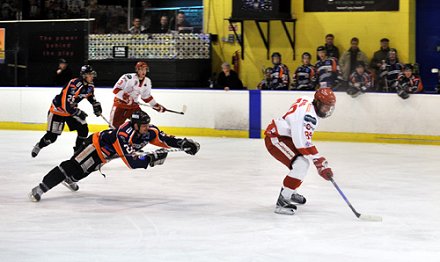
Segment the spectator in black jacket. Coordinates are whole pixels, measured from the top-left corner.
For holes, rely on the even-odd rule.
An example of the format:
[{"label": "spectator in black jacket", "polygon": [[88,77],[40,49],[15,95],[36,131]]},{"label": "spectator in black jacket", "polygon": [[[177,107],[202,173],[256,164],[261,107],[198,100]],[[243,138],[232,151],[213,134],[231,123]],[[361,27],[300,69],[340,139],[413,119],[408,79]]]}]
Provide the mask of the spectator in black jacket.
[{"label": "spectator in black jacket", "polygon": [[60,60],[59,58],[59,65],[56,71],[55,77],[54,78],[54,82],[56,86],[63,86],[67,84],[73,77],[73,74],[71,69],[68,65],[67,61],[65,59],[61,58]]},{"label": "spectator in black jacket", "polygon": [[332,57],[337,59],[337,61],[340,57],[339,49],[334,45],[334,38],[335,38],[333,34],[327,34],[325,38],[325,43],[324,47],[325,47],[327,54],[328,57],[332,58]]},{"label": "spectator in black jacket", "polygon": [[233,70],[231,68],[230,64],[226,62],[225,61],[222,65],[222,71],[219,75],[217,80],[217,84],[218,88],[222,88],[226,91],[231,90],[243,90],[244,88],[242,83],[238,76],[238,74]]},{"label": "spectator in black jacket", "polygon": [[164,15],[163,14],[160,18],[160,21],[159,25],[154,25],[148,30],[148,33],[169,33],[170,31],[170,26],[168,16]]}]

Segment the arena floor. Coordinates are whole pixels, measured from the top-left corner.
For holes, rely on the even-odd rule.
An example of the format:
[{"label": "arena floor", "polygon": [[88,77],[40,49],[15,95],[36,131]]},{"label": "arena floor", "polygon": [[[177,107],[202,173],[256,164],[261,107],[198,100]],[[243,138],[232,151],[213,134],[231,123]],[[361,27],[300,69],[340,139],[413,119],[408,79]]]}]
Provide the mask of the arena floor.
[{"label": "arena floor", "polygon": [[164,165],[145,170],[128,170],[121,160],[115,160],[102,168],[105,178],[98,171],[80,182],[80,191],[72,193],[61,185],[48,192],[39,203],[30,202],[27,195],[49,170],[71,155],[75,137],[75,133],[64,133],[56,143],[42,150],[36,159],[31,159],[30,150],[44,133],[35,131],[0,131],[0,218],[0,261],[251,261],[323,261],[327,262],[386,261],[438,261],[440,254],[440,171],[439,163],[440,147],[434,146],[316,142],[317,147],[328,160],[335,173],[335,179],[359,212],[383,216],[383,222],[366,222],[357,219],[330,183],[322,179],[312,166],[300,191],[308,200],[307,204],[299,207],[296,216],[276,215],[273,211],[282,181],[287,170],[267,153],[262,140],[214,138],[195,138],[202,145],[199,155],[191,156],[181,152],[170,153]]}]

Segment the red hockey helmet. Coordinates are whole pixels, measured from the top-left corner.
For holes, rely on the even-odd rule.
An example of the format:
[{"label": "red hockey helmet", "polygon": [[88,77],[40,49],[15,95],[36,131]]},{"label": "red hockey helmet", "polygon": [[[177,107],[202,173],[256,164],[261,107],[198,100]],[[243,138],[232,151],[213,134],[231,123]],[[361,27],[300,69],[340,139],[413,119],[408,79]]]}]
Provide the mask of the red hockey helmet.
[{"label": "red hockey helmet", "polygon": [[322,118],[325,118],[330,116],[333,112],[335,107],[336,101],[336,97],[334,93],[331,88],[320,88],[315,92],[314,99],[314,103],[317,115]]},{"label": "red hockey helmet", "polygon": [[146,68],[148,73],[149,69],[149,68],[146,62],[140,61],[136,63],[135,67],[136,71],[140,69],[141,68]]}]

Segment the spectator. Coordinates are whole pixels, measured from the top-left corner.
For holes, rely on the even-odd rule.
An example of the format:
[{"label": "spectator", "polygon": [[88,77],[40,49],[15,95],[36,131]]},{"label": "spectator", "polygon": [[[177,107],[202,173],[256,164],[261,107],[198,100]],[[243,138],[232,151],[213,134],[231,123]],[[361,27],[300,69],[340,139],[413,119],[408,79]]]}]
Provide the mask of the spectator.
[{"label": "spectator", "polygon": [[169,33],[170,29],[169,20],[167,16],[166,15],[162,15],[160,18],[160,22],[159,25],[155,26],[154,26],[147,31],[150,33]]},{"label": "spectator", "polygon": [[364,93],[370,89],[371,89],[373,83],[371,73],[367,71],[365,67],[366,67],[365,63],[362,61],[358,61],[355,70],[350,76],[349,79],[349,87],[346,93],[350,95],[354,98]]},{"label": "spectator", "polygon": [[73,78],[73,74],[72,71],[67,62],[65,59],[61,58],[60,60],[59,58],[59,64],[54,78],[54,82],[56,86],[64,86]]},{"label": "spectator", "polygon": [[381,90],[387,92],[397,92],[398,80],[397,82],[398,77],[402,71],[403,65],[399,61],[397,54],[397,49],[391,48],[387,55],[387,59],[383,61],[383,62],[380,68],[380,76],[379,80],[380,82]]},{"label": "spectator", "polygon": [[185,13],[181,11],[179,11],[176,16],[173,24],[171,30],[177,31],[180,33],[190,33],[194,30],[193,29],[191,25],[188,21],[186,21]]},{"label": "spectator", "polygon": [[311,54],[307,52],[306,52],[302,54],[302,59],[303,65],[297,68],[292,78],[292,85],[293,89],[300,90],[315,90],[316,80],[316,71],[313,65],[312,66],[310,62],[311,60]]},{"label": "spectator", "polygon": [[271,80],[271,76],[273,69],[272,67],[267,67],[269,68],[264,69],[264,79],[258,84],[257,89],[264,90],[268,90]]},{"label": "spectator", "polygon": [[[332,34],[327,34],[325,38],[325,43],[324,47],[327,53],[327,56],[331,58],[333,57],[334,58],[339,59],[340,55],[339,50],[334,44],[334,35]],[[317,59],[319,60],[319,56]]]},{"label": "spectator", "polygon": [[134,34],[146,33],[146,28],[142,25],[141,24],[141,20],[138,18],[134,18],[133,21],[133,26],[129,29],[129,33]]},{"label": "spectator", "polygon": [[383,63],[387,58],[388,52],[390,51],[389,44],[389,39],[385,38],[384,38],[380,40],[380,49],[373,54],[373,57],[370,64],[370,68],[373,69],[375,74],[378,75],[378,74]]},{"label": "spectator", "polygon": [[233,69],[232,71],[230,64],[226,62],[224,62],[221,67],[222,67],[222,71],[219,75],[217,80],[217,84],[219,88],[223,88],[225,91],[232,90],[240,90],[244,89],[243,85],[237,74]]},{"label": "spectator", "polygon": [[317,48],[317,52],[319,59],[315,66],[317,75],[317,81],[319,85],[319,88],[329,87],[336,91],[340,83],[343,79],[340,73],[340,69],[336,58],[332,57],[328,57],[326,50],[324,46],[320,46]]},{"label": "spectator", "polygon": [[271,76],[271,80],[270,82],[269,89],[274,90],[288,90],[290,81],[289,76],[289,71],[287,66],[283,64],[282,63],[281,58],[281,54],[277,52],[274,52],[271,56],[273,65],[274,65]]},{"label": "spectator", "polygon": [[412,64],[405,64],[403,68],[403,73],[400,73],[398,80],[397,94],[403,99],[405,99],[409,98],[409,94],[418,93],[422,92],[423,90],[423,85],[421,79],[413,73],[414,68]]},{"label": "spectator", "polygon": [[351,40],[351,46],[349,50],[343,53],[339,61],[342,73],[342,76],[345,81],[348,81],[349,76],[355,71],[357,63],[361,60],[366,66],[368,63],[368,59],[365,53],[360,50],[358,46],[359,46],[359,39],[355,37],[354,36]]}]

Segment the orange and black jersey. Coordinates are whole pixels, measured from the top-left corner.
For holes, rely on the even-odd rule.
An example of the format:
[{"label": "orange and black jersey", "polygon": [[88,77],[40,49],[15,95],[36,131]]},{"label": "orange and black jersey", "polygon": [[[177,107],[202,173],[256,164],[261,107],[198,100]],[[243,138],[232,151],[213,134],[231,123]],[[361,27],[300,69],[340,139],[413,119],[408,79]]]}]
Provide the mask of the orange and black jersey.
[{"label": "orange and black jersey", "polygon": [[99,132],[93,134],[93,144],[96,149],[101,160],[104,163],[112,159],[120,157],[129,168],[146,168],[149,163],[148,158],[139,157],[133,154],[134,153],[139,151],[149,143],[160,147],[167,148],[173,147],[180,148],[180,139],[167,135],[154,125],[150,125],[147,134],[143,135],[136,131],[135,130],[133,124],[129,121],[127,121],[117,129],[110,129]]},{"label": "orange and black jersey", "polygon": [[62,116],[68,116],[75,115],[78,111],[78,103],[82,101],[85,97],[92,104],[97,101],[94,95],[94,84],[84,84],[81,78],[76,78],[71,80],[70,80],[68,84],[62,89],[61,93],[56,96],[53,100],[50,110],[54,114]]}]

